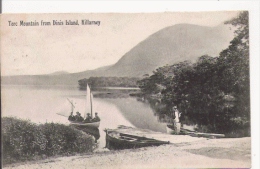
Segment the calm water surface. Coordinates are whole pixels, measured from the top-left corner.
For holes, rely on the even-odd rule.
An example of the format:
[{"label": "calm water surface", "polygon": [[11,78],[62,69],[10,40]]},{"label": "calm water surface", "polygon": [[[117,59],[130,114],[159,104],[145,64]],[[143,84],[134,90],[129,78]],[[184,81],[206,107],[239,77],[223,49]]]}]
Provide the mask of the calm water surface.
[{"label": "calm water surface", "polygon": [[[82,115],[85,110],[85,91],[80,90],[76,87],[64,86],[55,87],[41,86],[2,86],[1,90],[2,110],[2,117],[11,116],[23,119],[28,119],[35,123],[56,122],[68,125],[69,123],[66,117],[57,114],[68,113],[72,110],[67,98],[72,99],[76,107],[74,111],[79,111]],[[155,131],[166,132],[166,124],[159,123],[157,118],[148,103],[139,102],[136,98],[131,97],[123,98],[119,98],[115,97],[111,98],[97,98],[94,93],[94,103],[93,107],[94,111],[98,113],[101,119],[101,123],[99,129],[100,137],[98,141],[100,149],[105,146],[105,133],[103,130],[107,128],[115,128],[119,125],[131,126],[134,127],[148,129]]]}]

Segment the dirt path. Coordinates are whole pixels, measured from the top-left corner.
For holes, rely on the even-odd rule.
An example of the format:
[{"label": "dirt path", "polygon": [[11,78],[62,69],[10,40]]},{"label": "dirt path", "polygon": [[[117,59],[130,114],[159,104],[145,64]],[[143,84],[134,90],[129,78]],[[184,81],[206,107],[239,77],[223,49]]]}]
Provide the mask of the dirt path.
[{"label": "dirt path", "polygon": [[201,140],[194,142],[165,145],[157,147],[150,147],[137,149],[114,151],[96,152],[90,155],[82,155],[67,157],[53,158],[46,160],[34,162],[30,162],[21,164],[16,164],[5,167],[6,168],[16,168],[20,169],[27,168],[68,168],[70,169],[75,168],[79,169],[88,168],[154,168],[224,168],[251,168],[251,138],[247,137],[248,138],[220,139]]}]

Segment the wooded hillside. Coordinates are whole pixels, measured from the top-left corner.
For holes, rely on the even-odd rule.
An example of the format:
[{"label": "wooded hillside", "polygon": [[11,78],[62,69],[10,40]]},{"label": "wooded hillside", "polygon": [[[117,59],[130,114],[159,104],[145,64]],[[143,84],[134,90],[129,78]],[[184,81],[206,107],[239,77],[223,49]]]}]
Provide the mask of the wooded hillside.
[{"label": "wooded hillside", "polygon": [[241,12],[238,17],[226,22],[226,24],[231,24],[237,28],[235,32],[235,37],[230,43],[229,47],[221,52],[218,57],[213,57],[206,55],[202,56],[194,63],[186,61],[171,65],[166,65],[155,70],[152,75],[148,75],[140,81],[138,83],[141,90],[145,95],[156,96],[161,99],[162,103],[166,105],[170,108],[174,105],[178,105],[179,110],[186,116],[193,120],[196,124],[200,124],[202,126],[207,126],[208,130],[212,132],[229,132],[241,129],[246,130],[245,136],[246,135],[250,134],[250,89],[249,64],[249,35],[248,12]]}]

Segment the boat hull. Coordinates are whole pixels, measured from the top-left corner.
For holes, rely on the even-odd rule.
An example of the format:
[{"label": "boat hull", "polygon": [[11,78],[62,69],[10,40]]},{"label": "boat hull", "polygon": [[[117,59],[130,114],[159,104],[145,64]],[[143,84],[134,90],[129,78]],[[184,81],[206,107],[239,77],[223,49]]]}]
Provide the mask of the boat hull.
[{"label": "boat hull", "polygon": [[172,123],[174,124],[170,124],[166,125],[166,130],[168,134],[180,134],[181,130],[181,123]]},{"label": "boat hull", "polygon": [[158,146],[164,144],[169,144],[169,142],[156,140],[143,137],[136,136],[124,134],[109,130],[106,130],[106,147],[109,149],[122,149],[137,148],[151,146]]},{"label": "boat hull", "polygon": [[174,128],[170,125],[166,125],[166,132],[169,134],[173,134],[174,132]]},{"label": "boat hull", "polygon": [[95,127],[98,128],[100,125],[100,121],[98,122],[85,123],[81,122],[76,122],[70,121],[70,125],[79,126]]}]

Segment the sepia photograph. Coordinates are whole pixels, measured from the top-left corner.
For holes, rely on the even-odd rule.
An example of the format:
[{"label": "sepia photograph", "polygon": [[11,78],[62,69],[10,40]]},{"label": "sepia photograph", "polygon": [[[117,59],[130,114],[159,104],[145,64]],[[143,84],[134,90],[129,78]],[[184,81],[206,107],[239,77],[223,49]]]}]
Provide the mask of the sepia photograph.
[{"label": "sepia photograph", "polygon": [[252,163],[251,144],[252,131],[250,89],[250,32],[249,21],[250,11],[244,10],[222,11],[130,13],[16,13],[1,14],[1,109],[2,167],[7,169],[12,168],[22,169],[27,168],[165,168],[251,168]]}]

